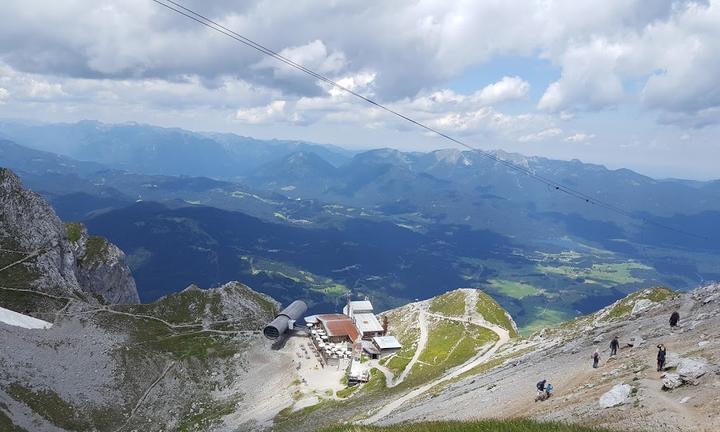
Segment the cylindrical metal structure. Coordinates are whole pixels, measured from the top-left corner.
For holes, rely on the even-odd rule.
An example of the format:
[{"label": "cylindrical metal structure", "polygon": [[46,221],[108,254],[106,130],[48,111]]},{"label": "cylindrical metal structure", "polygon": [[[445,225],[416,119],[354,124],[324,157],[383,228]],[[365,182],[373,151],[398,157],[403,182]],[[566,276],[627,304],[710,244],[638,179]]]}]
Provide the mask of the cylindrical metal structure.
[{"label": "cylindrical metal structure", "polygon": [[290,320],[297,321],[307,311],[307,305],[302,300],[295,300],[278,314],[273,321],[264,328],[263,333],[268,339],[276,339],[288,330]]}]

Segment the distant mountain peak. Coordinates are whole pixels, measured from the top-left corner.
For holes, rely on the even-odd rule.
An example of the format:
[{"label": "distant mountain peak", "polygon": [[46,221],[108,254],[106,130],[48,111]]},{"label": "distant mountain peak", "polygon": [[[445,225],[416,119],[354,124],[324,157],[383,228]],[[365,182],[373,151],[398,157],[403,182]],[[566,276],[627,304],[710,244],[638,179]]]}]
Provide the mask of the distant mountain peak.
[{"label": "distant mountain peak", "polygon": [[432,152],[438,162],[443,162],[452,165],[456,165],[473,166],[473,161],[466,152],[459,149],[443,149]]}]

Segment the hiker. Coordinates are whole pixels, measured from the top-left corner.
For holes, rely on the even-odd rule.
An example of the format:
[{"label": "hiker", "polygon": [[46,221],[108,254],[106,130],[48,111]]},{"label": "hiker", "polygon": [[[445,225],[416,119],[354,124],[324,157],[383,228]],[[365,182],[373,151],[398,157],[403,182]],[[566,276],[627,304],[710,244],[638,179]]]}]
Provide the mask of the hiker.
[{"label": "hiker", "polygon": [[658,344],[660,345],[657,345],[658,350],[657,359],[657,371],[659,372],[663,370],[665,365],[666,357],[666,347],[662,344]]},{"label": "hiker", "polygon": [[545,385],[547,381],[547,380],[544,379],[536,384],[536,389],[537,387],[538,392],[544,392],[545,390]]},{"label": "hiker", "polygon": [[545,389],[546,399],[550,397],[552,393],[553,389],[553,385],[551,383],[547,383],[545,387]]},{"label": "hiker", "polygon": [[597,348],[591,358],[593,359],[593,368],[597,368],[599,367],[600,355]]},{"label": "hiker", "polygon": [[537,394],[535,398],[535,402],[539,401],[543,401],[550,397],[553,388],[551,383],[547,383],[547,380],[542,380],[536,384]]},{"label": "hiker", "polygon": [[610,345],[610,356],[615,356],[619,347],[619,341],[618,336],[615,336],[611,342]]},{"label": "hiker", "polygon": [[678,311],[674,311],[671,315],[670,320],[669,319],[671,328],[672,327],[676,327],[680,318],[679,312]]}]

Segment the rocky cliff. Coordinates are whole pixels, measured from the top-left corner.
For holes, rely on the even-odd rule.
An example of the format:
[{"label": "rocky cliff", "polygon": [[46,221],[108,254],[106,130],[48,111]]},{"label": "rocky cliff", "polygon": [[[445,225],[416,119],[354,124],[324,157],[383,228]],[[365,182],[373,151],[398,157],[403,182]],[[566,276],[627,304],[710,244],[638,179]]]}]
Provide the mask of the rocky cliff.
[{"label": "rocky cliff", "polygon": [[83,291],[99,295],[108,303],[116,304],[140,303],[135,282],[125,259],[125,254],[118,247],[99,236],[89,236],[87,230],[82,224],[72,223],[66,225],[71,247],[76,259],[76,276]]},{"label": "rocky cliff", "polygon": [[84,227],[73,224],[65,226],[45,200],[38,195],[24,188],[16,175],[9,170],[0,168],[0,286],[16,289],[27,289],[60,296],[89,294],[107,303],[135,303],[139,301],[136,286],[121,250],[100,237],[88,236]]}]

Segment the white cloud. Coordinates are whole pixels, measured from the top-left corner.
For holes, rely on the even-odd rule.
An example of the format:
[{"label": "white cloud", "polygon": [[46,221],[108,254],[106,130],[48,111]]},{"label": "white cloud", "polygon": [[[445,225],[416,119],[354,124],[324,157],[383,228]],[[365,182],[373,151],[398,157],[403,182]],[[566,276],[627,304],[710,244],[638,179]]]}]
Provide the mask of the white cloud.
[{"label": "white cloud", "polygon": [[529,83],[516,76],[514,77],[509,77],[505,76],[499,81],[483,88],[477,96],[479,102],[486,105],[493,105],[502,102],[515,99],[520,99],[524,97],[528,94],[530,87]]},{"label": "white cloud", "polygon": [[551,83],[539,101],[538,108],[551,111],[558,111],[570,108],[599,108],[620,102],[624,95],[622,79],[617,70],[617,62],[622,56],[630,54],[629,50],[621,44],[615,44],[599,38],[589,43],[571,47],[561,56],[562,72],[560,80]]},{"label": "white cloud", "polygon": [[9,93],[7,89],[0,87],[0,104],[5,103],[4,101],[9,97]]},{"label": "white cloud", "polygon": [[574,134],[570,135],[565,138],[565,141],[578,143],[585,142],[592,140],[595,136],[594,134],[591,134],[579,132]]},{"label": "white cloud", "polygon": [[[465,134],[499,134],[511,141],[536,141],[539,133],[556,128],[553,120],[576,121],[571,115],[627,104],[652,112],[659,121],[691,129],[720,123],[720,90],[715,77],[720,75],[720,0],[690,2],[679,0],[609,0],[594,6],[572,0],[455,2],[400,0],[389,2],[339,2],[323,9],[306,0],[258,0],[246,2],[187,0],[187,5],[291,58],[356,90],[439,127]],[[210,110],[244,123],[257,124],[279,121],[300,125],[342,122],[401,130],[404,126],[374,109],[366,107],[342,93],[146,0],[77,0],[70,2],[48,2],[40,0],[7,0],[0,3],[0,16],[9,17],[0,28],[0,86],[11,92],[13,101],[58,104],[65,110],[95,104],[124,113],[128,107],[140,111],[145,107],[197,113]],[[537,88],[531,69],[521,77],[509,75],[493,83],[471,83],[484,88],[464,91],[446,89],[449,81],[493,61],[495,57],[537,59],[550,64],[559,71],[537,101],[526,102],[532,115],[501,112],[502,101],[529,99],[531,83]],[[3,81],[3,64],[13,70],[12,82]]]},{"label": "white cloud", "polygon": [[[341,52],[329,52],[327,46],[320,40],[315,40],[305,45],[288,47],[279,52],[280,55],[294,62],[321,74],[335,74],[341,71],[346,65],[345,55]],[[270,57],[264,57],[252,67],[260,69],[267,68],[272,69],[275,78],[281,78],[291,76],[301,76],[305,78],[304,73],[287,64]]]},{"label": "white cloud", "polygon": [[549,138],[555,137],[562,134],[564,132],[558,128],[551,128],[549,129],[545,129],[539,132],[531,134],[524,135],[519,137],[517,141],[522,142],[540,141],[545,140]]},{"label": "white cloud", "polygon": [[236,112],[235,119],[239,121],[251,124],[256,124],[274,122],[283,122],[287,121],[294,122],[299,122],[301,119],[298,113],[291,113],[286,110],[288,103],[284,100],[275,100],[265,106],[247,109],[241,109]]},{"label": "white cloud", "polygon": [[45,99],[49,99],[55,97],[68,95],[63,91],[62,85],[58,83],[51,83],[47,81],[31,79],[29,83],[29,89],[28,93],[30,97]]}]

